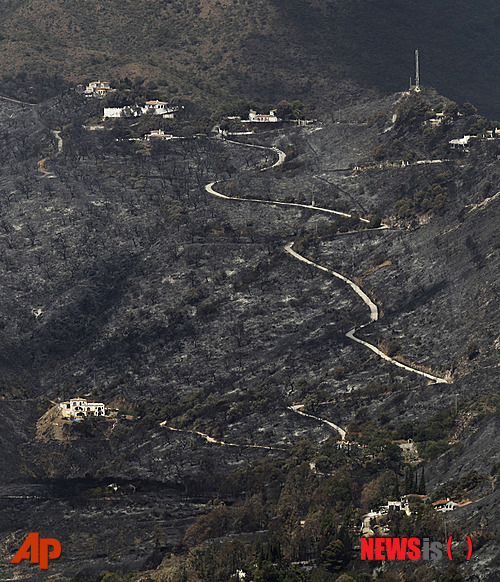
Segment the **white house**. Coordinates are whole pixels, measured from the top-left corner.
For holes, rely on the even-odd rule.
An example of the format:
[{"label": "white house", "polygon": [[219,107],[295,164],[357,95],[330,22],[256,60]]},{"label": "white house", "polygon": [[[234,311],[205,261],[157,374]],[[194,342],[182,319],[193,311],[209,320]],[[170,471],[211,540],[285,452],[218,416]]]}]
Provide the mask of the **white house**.
[{"label": "white house", "polygon": [[469,143],[471,140],[476,138],[478,136],[466,135],[462,138],[454,139],[449,141],[449,143],[452,147],[453,148],[466,148]]},{"label": "white house", "polygon": [[169,140],[173,139],[173,135],[171,134],[166,133],[161,129],[156,129],[158,130],[153,130],[149,133],[144,136],[145,139],[149,141],[152,139],[158,139]]},{"label": "white house", "polygon": [[167,103],[156,100],[156,101],[147,101],[144,106],[105,107],[103,116],[106,118],[133,117],[138,117],[144,114],[159,115],[165,118],[173,119],[179,108],[178,106],[172,106]]},{"label": "white house", "polygon": [[81,418],[89,416],[106,416],[108,410],[103,403],[90,402],[85,399],[79,398],[73,398],[68,401],[60,403],[63,418]]},{"label": "white house", "polygon": [[84,95],[87,97],[93,97],[104,98],[109,92],[116,91],[111,87],[108,82],[103,82],[99,80],[99,81],[92,82],[88,84],[84,91]]},{"label": "white house", "polygon": [[273,122],[273,123],[281,121],[276,115],[276,110],[271,110],[269,114],[259,114],[254,110],[250,110],[249,115],[249,120],[243,120],[243,122],[260,123],[269,122]]},{"label": "white house", "polygon": [[427,120],[426,125],[428,125],[432,127],[436,127],[440,125],[444,120],[445,117],[443,112],[439,112],[435,114],[435,117]]},{"label": "white house", "polygon": [[147,114],[160,115],[165,118],[174,118],[174,114],[179,110],[179,106],[171,106],[167,103],[156,100],[152,101],[147,101],[144,107],[141,108],[143,114]]},{"label": "white house", "polygon": [[433,507],[436,511],[445,512],[452,511],[459,505],[453,501],[449,499],[442,499],[444,500],[439,500],[433,503]]},{"label": "white house", "polygon": [[104,117],[107,118],[117,118],[121,117],[122,113],[125,108],[121,107],[106,107],[108,108],[104,108]]},{"label": "white house", "polygon": [[387,506],[383,506],[389,511],[392,509],[394,510],[403,511],[410,517],[411,513],[408,502],[406,499],[402,498],[401,501],[388,501]]}]

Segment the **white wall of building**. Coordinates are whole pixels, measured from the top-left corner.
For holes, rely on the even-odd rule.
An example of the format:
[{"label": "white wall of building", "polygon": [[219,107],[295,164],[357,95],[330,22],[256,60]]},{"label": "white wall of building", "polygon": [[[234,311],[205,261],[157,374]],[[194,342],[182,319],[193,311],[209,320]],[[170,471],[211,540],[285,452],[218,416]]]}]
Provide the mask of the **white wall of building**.
[{"label": "white wall of building", "polygon": [[63,417],[70,418],[74,418],[90,416],[106,416],[106,408],[103,403],[89,402],[85,399],[70,399],[72,400],[60,403],[60,408],[61,408]]}]

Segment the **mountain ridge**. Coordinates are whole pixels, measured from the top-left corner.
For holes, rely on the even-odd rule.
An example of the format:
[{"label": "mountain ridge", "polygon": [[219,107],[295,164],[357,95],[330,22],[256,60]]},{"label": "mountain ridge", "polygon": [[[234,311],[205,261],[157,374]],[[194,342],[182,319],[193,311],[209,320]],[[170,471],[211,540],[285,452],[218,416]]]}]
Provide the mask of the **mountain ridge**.
[{"label": "mountain ridge", "polygon": [[98,77],[140,76],[177,94],[205,99],[214,92],[219,100],[227,92],[263,103],[276,102],[283,98],[307,100],[325,110],[344,105],[351,100],[369,99],[386,92],[405,89],[414,73],[414,50],[420,48],[422,82],[459,101],[472,101],[487,115],[500,117],[500,110],[490,97],[499,90],[499,50],[496,35],[500,21],[500,6],[491,0],[473,8],[470,3],[447,0],[437,5],[429,0],[414,5],[398,0],[382,5],[371,0],[352,2],[325,0],[260,0],[251,3],[244,0],[187,0],[182,3],[154,0],[147,2],[119,2],[91,0],[85,3],[32,0],[22,3],[6,2],[2,8],[4,17],[0,30],[1,75],[11,75],[35,69],[79,82]]}]

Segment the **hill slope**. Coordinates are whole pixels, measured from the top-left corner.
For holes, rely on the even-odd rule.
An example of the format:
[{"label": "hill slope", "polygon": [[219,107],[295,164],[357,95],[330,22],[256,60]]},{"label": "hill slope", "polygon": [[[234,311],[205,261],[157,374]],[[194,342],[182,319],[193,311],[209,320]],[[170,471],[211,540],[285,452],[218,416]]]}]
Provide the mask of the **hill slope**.
[{"label": "hill slope", "polygon": [[486,114],[500,117],[500,111],[491,98],[500,89],[498,32],[500,6],[493,0],[472,4],[463,0],[448,0],[438,3],[428,0],[417,3],[395,0],[385,4],[370,0],[351,2],[343,0],[187,0],[181,3],[162,0],[87,1],[83,4],[77,1],[37,0],[3,2],[0,30],[1,74],[40,71],[78,80],[107,76],[142,76],[185,96],[209,97],[214,94],[220,98],[220,87],[250,99],[273,102],[283,98],[301,98],[328,108],[337,106],[352,98],[367,97],[380,90],[384,92],[404,89],[414,72],[414,48],[420,48],[422,83],[433,86],[453,99],[473,101]]},{"label": "hill slope", "polygon": [[[88,131],[93,104],[73,92],[35,107],[1,101],[2,136],[0,264],[2,301],[0,381],[3,421],[0,442],[8,452],[2,461],[0,550],[5,578],[14,547],[28,528],[48,527],[65,543],[66,557],[53,567],[73,576],[77,567],[93,567],[95,581],[104,568],[143,569],[147,553],[170,554],[201,510],[200,502],[223,495],[228,504],[257,492],[269,501],[258,520],[239,520],[235,531],[251,535],[273,525],[275,513],[297,541],[303,518],[312,517],[305,531],[311,540],[322,527],[309,508],[329,504],[337,531],[351,502],[361,513],[387,497],[387,485],[374,492],[384,474],[403,486],[404,474],[394,435],[401,427],[422,432],[422,443],[438,454],[425,473],[432,493],[444,485],[461,496],[460,482],[475,470],[466,532],[481,534],[484,502],[493,503],[500,459],[494,433],[498,411],[498,233],[500,152],[497,140],[477,139],[466,152],[451,151],[449,141],[477,122],[477,115],[447,116],[430,140],[423,138],[424,118],[441,96],[425,91],[418,94],[398,94],[341,111],[342,122],[295,127],[244,137],[262,145],[274,145],[289,152],[284,166],[264,172],[254,168],[272,163],[277,154],[212,138],[190,138],[154,143],[117,139],[114,130]],[[66,400],[79,394],[134,413],[133,418],[65,425],[61,440],[50,440],[33,430],[46,398]],[[358,209],[367,217],[378,208],[392,228],[349,232],[357,223],[311,209],[216,198],[204,186],[218,180],[217,189],[230,195],[322,206],[347,212]],[[361,329],[369,316],[366,304],[342,282],[282,252],[292,239],[302,253],[358,282],[380,308],[381,320]],[[348,429],[357,441],[374,434],[387,437],[357,459],[335,448],[336,433],[326,423],[294,413],[290,405],[303,402],[308,411]],[[369,343],[393,348],[405,361],[441,376],[450,374],[454,384],[435,384],[386,362],[345,335],[355,326]],[[232,533],[225,518],[217,528],[190,530],[190,544]],[[482,558],[493,564],[498,521],[492,508]],[[289,556],[322,561],[321,547],[289,547]],[[62,111],[69,112],[61,132],[62,151],[49,127]],[[438,413],[453,427],[450,433],[426,422]],[[327,477],[310,469],[312,461],[340,470]],[[394,213],[401,198],[408,207],[409,217],[397,222]],[[261,461],[264,475],[254,480],[255,461]],[[359,522],[353,517],[353,538],[359,534]],[[290,520],[287,506],[300,501]],[[85,520],[74,520],[76,509],[85,512]],[[29,509],[21,514],[19,494]],[[401,164],[411,148],[411,164]]]}]

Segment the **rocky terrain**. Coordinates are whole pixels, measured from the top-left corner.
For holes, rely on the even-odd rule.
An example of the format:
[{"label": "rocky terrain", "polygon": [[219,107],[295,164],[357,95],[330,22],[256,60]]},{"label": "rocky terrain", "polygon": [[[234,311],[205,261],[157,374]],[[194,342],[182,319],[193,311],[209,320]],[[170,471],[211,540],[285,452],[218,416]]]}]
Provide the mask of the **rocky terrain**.
[{"label": "rocky terrain", "polygon": [[[425,134],[425,120],[444,98],[432,91],[397,95],[340,111],[340,122],[321,121],[305,127],[288,126],[250,136],[244,142],[277,147],[287,154],[283,165],[261,172],[276,161],[276,153],[207,136],[152,143],[123,139],[116,129],[89,131],[82,127],[96,120],[96,107],[73,93],[33,106],[1,101],[2,140],[0,254],[2,315],[1,320],[2,468],[1,579],[38,579],[29,564],[14,568],[7,562],[30,530],[61,540],[66,552],[51,568],[63,580],[101,580],[103,571],[150,571],[146,576],[180,576],[183,566],[192,580],[226,580],[244,560],[243,552],[226,561],[218,574],[202,574],[209,563],[206,542],[251,544],[262,531],[280,541],[283,560],[315,562],[327,581],[340,571],[326,552],[348,529],[355,540],[360,513],[403,478],[406,470],[392,441],[412,435],[417,441],[429,493],[441,492],[473,502],[449,518],[449,527],[475,536],[477,553],[459,572],[466,579],[494,580],[497,559],[498,396],[498,238],[500,150],[497,139],[477,139],[467,151],[453,151],[448,142],[467,133],[480,116],[448,113],[441,127]],[[354,280],[378,306],[380,318],[356,334],[409,366],[448,380],[438,384],[384,360],[345,335],[370,321],[370,309],[345,283],[287,254],[283,248],[293,240],[295,251]],[[119,418],[63,424],[51,406],[78,394],[120,409]],[[320,419],[326,419],[346,429],[348,438],[368,448],[350,456],[336,449],[337,431]],[[312,208],[267,204],[268,200],[330,208],[350,215],[344,218]],[[362,575],[353,553],[338,567]],[[203,555],[198,566],[181,562],[189,551]],[[204,187],[213,181],[217,190],[237,200],[211,196]],[[316,419],[300,415],[289,407],[298,402]],[[314,516],[315,503],[325,508],[323,517]],[[62,150],[53,132],[60,129]]]},{"label": "rocky terrain", "polygon": [[24,2],[10,0],[3,3],[0,27],[0,84],[3,93],[38,103],[67,81],[86,82],[99,78],[129,79],[162,92],[167,98],[181,97],[209,103],[214,107],[235,107],[242,98],[264,103],[274,103],[282,99],[300,99],[334,116],[354,99],[370,101],[377,95],[408,88],[410,76],[415,80],[414,51],[420,49],[421,83],[432,86],[458,102],[471,101],[485,114],[499,119],[500,111],[494,97],[499,89],[499,51],[497,39],[500,9],[496,0],[486,0],[472,4],[463,0],[423,0],[411,7],[405,0],[394,0],[388,5],[368,0],[214,0],[133,0],[112,1],[89,0],[84,4],[75,0],[31,0]]}]

